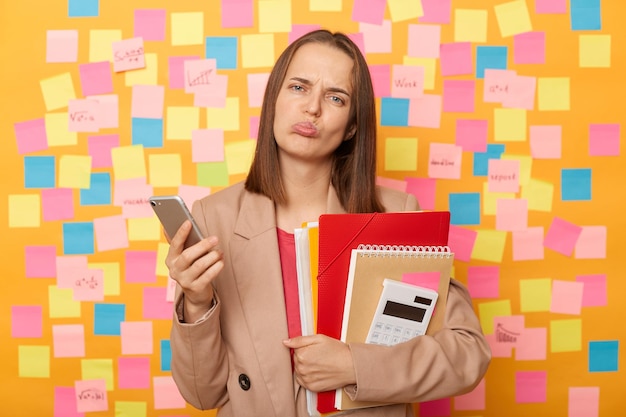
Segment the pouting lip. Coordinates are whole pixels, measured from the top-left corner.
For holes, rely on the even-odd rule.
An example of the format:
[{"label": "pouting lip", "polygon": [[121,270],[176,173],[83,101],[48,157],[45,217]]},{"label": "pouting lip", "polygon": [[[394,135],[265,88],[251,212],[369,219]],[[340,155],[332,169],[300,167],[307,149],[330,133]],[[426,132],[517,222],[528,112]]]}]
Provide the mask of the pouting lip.
[{"label": "pouting lip", "polygon": [[319,131],[316,125],[311,122],[306,121],[304,122],[299,122],[292,125],[292,130],[296,133],[302,136],[309,137],[316,137]]}]

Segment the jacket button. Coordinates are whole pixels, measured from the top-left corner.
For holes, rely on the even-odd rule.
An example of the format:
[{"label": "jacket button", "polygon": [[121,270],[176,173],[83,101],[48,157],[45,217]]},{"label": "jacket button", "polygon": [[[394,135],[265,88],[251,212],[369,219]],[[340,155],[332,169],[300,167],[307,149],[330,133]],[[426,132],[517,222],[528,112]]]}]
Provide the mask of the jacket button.
[{"label": "jacket button", "polygon": [[240,374],[238,378],[239,384],[242,390],[246,391],[250,389],[251,385],[251,383],[249,377],[245,374]]}]

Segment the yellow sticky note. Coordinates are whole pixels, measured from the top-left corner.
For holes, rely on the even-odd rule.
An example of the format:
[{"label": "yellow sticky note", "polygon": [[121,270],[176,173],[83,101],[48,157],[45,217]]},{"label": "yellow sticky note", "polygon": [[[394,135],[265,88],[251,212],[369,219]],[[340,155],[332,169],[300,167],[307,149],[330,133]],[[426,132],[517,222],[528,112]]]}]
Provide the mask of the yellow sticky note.
[{"label": "yellow sticky note", "polygon": [[471,259],[476,260],[481,260],[498,263],[502,262],[507,235],[506,231],[492,230],[478,230],[473,249],[472,248]]},{"label": "yellow sticky note", "polygon": [[414,171],[417,169],[418,151],[418,138],[387,138],[385,141],[385,156],[384,169],[388,171]]},{"label": "yellow sticky note", "polygon": [[8,195],[9,227],[15,228],[20,227],[39,227],[41,220],[41,198],[39,194],[26,194],[22,195]]},{"label": "yellow sticky note", "polygon": [[153,154],[149,155],[149,184],[155,187],[179,187],[182,183],[182,163],[180,154],[176,153],[177,154]]},{"label": "yellow sticky note", "polygon": [[59,175],[58,186],[62,188],[71,188],[86,189],[90,188],[91,180],[91,173],[92,157],[88,155],[61,155],[59,162]]},{"label": "yellow sticky note", "polygon": [[[70,100],[76,99],[76,95],[72,79],[71,74],[68,72],[44,79],[40,81],[40,86],[43,96],[47,112],[48,111],[56,110],[62,108],[67,107]],[[65,123],[67,128],[69,118],[66,118]]]},{"label": "yellow sticky note", "polygon": [[122,31],[117,29],[109,30],[94,29],[89,31],[89,62],[113,61],[113,52],[112,43],[122,40]]},{"label": "yellow sticky note", "polygon": [[[102,263],[88,263],[88,269],[98,269],[103,271],[104,287],[104,295],[120,295],[120,268],[119,263],[115,262],[104,262]],[[128,220],[134,220],[133,218]]]},{"label": "yellow sticky note", "polygon": [[387,4],[390,14],[392,22],[404,21],[417,18],[423,16],[424,12],[423,11],[422,0],[413,0],[409,1],[405,0],[387,0]]},{"label": "yellow sticky note", "polygon": [[500,31],[502,37],[506,37],[532,31],[532,26],[527,5],[525,0],[516,0],[494,6],[497,20]]},{"label": "yellow sticky note", "polygon": [[523,109],[507,108],[494,108],[494,140],[501,142],[526,141],[527,135],[527,111]]},{"label": "yellow sticky note", "polygon": [[520,171],[519,172],[519,182],[520,186],[527,185],[530,180],[532,170],[533,158],[529,155],[513,155],[504,153],[501,157],[502,160],[514,160],[519,162]]},{"label": "yellow sticky note", "polygon": [[130,218],[127,220],[128,226],[128,237],[129,241],[158,241],[161,236],[161,226],[157,216],[141,218]]},{"label": "yellow sticky note", "polygon": [[204,14],[201,12],[175,12],[171,14],[171,43],[173,46],[192,45],[202,45],[204,42]]},{"label": "yellow sticky note", "polygon": [[147,417],[147,405],[145,402],[135,401],[115,401],[115,417]]},{"label": "yellow sticky note", "polygon": [[605,34],[601,35],[579,35],[579,66],[589,68],[609,68],[611,65],[611,35]]},{"label": "yellow sticky note", "polygon": [[168,106],[166,110],[166,139],[171,140],[191,140],[192,136],[192,131],[199,129],[200,123],[200,110],[198,107],[188,106]]},{"label": "yellow sticky note", "polygon": [[456,9],[454,17],[454,42],[466,42],[483,43],[487,41],[487,30],[488,14],[487,10],[461,9]]},{"label": "yellow sticky note", "polygon": [[570,81],[569,77],[540,77],[538,80],[538,110],[543,111],[547,111],[570,110]]},{"label": "yellow sticky note", "polygon": [[510,300],[498,300],[496,301],[480,303],[478,306],[480,323],[483,330],[484,334],[493,334],[494,330],[494,317],[505,317],[511,315],[511,307]]},{"label": "yellow sticky note", "polygon": [[436,73],[437,63],[437,59],[433,58],[420,58],[404,56],[403,59],[403,65],[411,65],[420,66],[424,68],[424,90],[431,90],[435,88]]},{"label": "yellow sticky note", "polygon": [[488,181],[483,182],[482,199],[482,211],[483,215],[496,215],[497,207],[497,199],[511,199],[515,198],[515,193],[495,192],[489,192],[489,186]]},{"label": "yellow sticky note", "polygon": [[135,85],[157,85],[158,73],[158,63],[157,54],[153,53],[144,53],[145,64],[144,68],[124,72],[125,80],[125,84],[127,87],[131,87]]},{"label": "yellow sticky note", "polygon": [[537,278],[535,279],[523,279],[519,281],[520,289],[520,312],[546,312],[550,311],[552,296],[552,280],[549,278]]},{"label": "yellow sticky note", "polygon": [[226,105],[222,108],[207,108],[207,129],[221,129],[225,131],[238,131],[240,128],[240,112],[239,97],[226,97]]},{"label": "yellow sticky note", "polygon": [[156,271],[157,276],[169,276],[169,271],[165,264],[165,259],[169,250],[169,244],[164,242],[159,242],[157,248]]},{"label": "yellow sticky note", "polygon": [[80,301],[74,300],[73,292],[73,288],[59,288],[55,285],[50,285],[48,288],[49,314],[49,318],[76,318],[81,316],[81,306]]},{"label": "yellow sticky note", "polygon": [[550,350],[552,353],[559,352],[576,352],[582,350],[582,319],[564,319],[562,320],[554,320],[550,321]]},{"label": "yellow sticky note", "polygon": [[81,359],[81,380],[104,379],[106,383],[106,388],[108,392],[114,389],[113,359]]},{"label": "yellow sticky note", "polygon": [[250,34],[248,35],[241,35],[242,67],[245,68],[257,68],[272,67],[275,62],[274,34]]},{"label": "yellow sticky note", "polygon": [[253,158],[256,145],[256,140],[247,140],[245,141],[239,141],[226,144],[224,148],[226,164],[227,164],[227,170],[229,175],[244,174],[248,172]]},{"label": "yellow sticky note", "polygon": [[61,113],[45,113],[45,127],[47,139],[49,147],[62,146],[73,146],[78,144],[78,137],[77,132],[70,132],[68,129],[68,121],[69,117],[67,112]]},{"label": "yellow sticky note", "polygon": [[286,33],[291,32],[292,28],[291,7],[291,2],[286,0],[259,0],[258,5],[258,9],[259,33],[283,32]]},{"label": "yellow sticky note", "polygon": [[318,12],[322,11],[331,12],[338,12],[342,10],[342,0],[309,0],[309,11],[313,11]]},{"label": "yellow sticky note", "polygon": [[20,378],[50,378],[50,346],[24,346],[20,345],[18,348],[18,374]]},{"label": "yellow sticky note", "polygon": [[132,145],[126,146],[112,148],[111,150],[114,178],[116,181],[136,178],[146,178],[146,166],[145,162],[144,149],[142,145]]},{"label": "yellow sticky note", "polygon": [[540,211],[543,212],[552,212],[552,203],[554,195],[554,184],[544,181],[530,178],[526,185],[521,187],[521,198],[528,200],[528,210]]}]

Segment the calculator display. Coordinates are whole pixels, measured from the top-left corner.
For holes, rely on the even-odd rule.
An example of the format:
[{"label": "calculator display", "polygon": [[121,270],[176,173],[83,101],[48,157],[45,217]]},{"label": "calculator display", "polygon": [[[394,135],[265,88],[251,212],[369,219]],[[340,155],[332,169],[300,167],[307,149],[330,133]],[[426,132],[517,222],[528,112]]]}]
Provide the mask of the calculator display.
[{"label": "calculator display", "polygon": [[426,313],[425,309],[417,307],[399,303],[389,300],[388,300],[383,311],[384,315],[400,318],[417,322],[422,322]]}]

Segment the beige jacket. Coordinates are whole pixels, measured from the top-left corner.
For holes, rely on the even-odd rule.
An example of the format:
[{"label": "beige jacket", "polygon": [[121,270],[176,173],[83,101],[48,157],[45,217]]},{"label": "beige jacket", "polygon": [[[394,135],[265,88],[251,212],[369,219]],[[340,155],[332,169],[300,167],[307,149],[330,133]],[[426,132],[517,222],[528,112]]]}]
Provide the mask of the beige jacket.
[{"label": "beige jacket", "polygon": [[[181,294],[176,297],[176,312],[171,333],[172,374],[183,397],[197,409],[219,409],[218,416],[307,417],[305,391],[294,382],[289,352],[281,343],[288,335],[276,227],[274,203],[265,197],[245,191],[242,182],[195,202],[192,212],[205,235],[218,235],[226,266],[214,283],[217,303],[201,320],[193,324],[180,324]],[[482,332],[467,290],[458,282],[452,279],[448,297],[444,328],[433,336],[422,336],[390,348],[375,345],[351,344],[357,383],[349,392],[353,400],[398,403],[394,405],[357,410],[350,416],[413,416],[412,403],[452,396],[469,391],[482,379],[490,360],[490,350]],[[412,195],[380,187],[381,198],[387,212],[417,210],[417,202]],[[327,206],[327,213],[344,212],[332,187]]]}]

